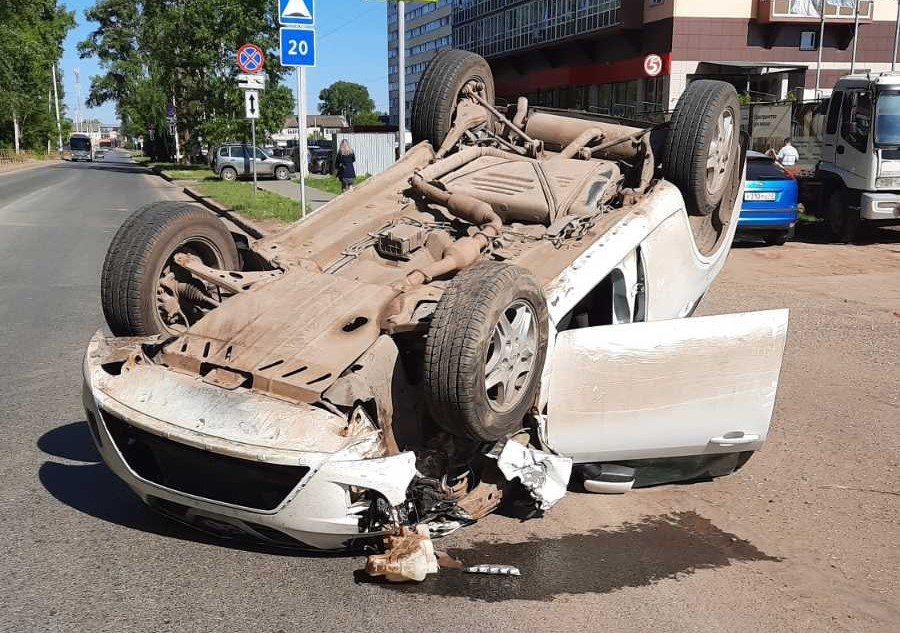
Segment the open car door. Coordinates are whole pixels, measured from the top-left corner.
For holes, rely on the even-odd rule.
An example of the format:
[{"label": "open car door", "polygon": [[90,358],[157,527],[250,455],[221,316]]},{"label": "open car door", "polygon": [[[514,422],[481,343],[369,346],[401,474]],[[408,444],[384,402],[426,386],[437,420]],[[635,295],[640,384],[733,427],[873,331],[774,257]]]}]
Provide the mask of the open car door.
[{"label": "open car door", "polygon": [[788,310],[771,311],[575,329],[559,333],[553,353],[545,437],[550,448],[580,464],[753,451],[763,446],[771,420],[786,339]]}]

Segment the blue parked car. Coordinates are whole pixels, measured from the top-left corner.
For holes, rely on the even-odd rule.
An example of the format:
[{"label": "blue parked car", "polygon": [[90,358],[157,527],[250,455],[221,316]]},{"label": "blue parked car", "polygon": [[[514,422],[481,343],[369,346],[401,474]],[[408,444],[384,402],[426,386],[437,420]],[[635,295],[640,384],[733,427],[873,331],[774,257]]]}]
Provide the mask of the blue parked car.
[{"label": "blue parked car", "polygon": [[743,203],[738,228],[739,233],[755,235],[763,238],[767,245],[783,245],[792,234],[798,217],[798,182],[769,156],[751,150],[747,155],[747,178]]}]

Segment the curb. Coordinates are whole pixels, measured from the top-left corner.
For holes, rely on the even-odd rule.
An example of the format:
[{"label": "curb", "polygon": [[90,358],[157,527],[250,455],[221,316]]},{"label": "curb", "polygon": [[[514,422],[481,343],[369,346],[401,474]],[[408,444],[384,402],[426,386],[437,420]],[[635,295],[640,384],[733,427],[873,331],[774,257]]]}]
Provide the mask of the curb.
[{"label": "curb", "polygon": [[231,209],[223,205],[214,199],[204,195],[190,187],[184,187],[183,192],[193,199],[218,215],[226,219],[238,227],[254,239],[262,239],[265,235],[263,231],[250,221],[242,217]]},{"label": "curb", "polygon": [[170,183],[174,183],[174,179],[164,172],[163,170],[156,166],[154,166],[149,170],[154,174],[160,177],[164,180]]}]

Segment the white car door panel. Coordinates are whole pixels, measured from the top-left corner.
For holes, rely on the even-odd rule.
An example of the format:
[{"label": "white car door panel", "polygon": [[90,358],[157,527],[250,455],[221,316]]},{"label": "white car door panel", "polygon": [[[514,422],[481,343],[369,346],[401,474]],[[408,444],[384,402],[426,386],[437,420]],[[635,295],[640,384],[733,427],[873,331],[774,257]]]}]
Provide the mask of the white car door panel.
[{"label": "white car door panel", "polygon": [[788,310],[771,311],[575,329],[558,334],[553,351],[545,435],[550,448],[581,463],[684,456],[758,450],[766,439],[773,409],[786,338]]}]

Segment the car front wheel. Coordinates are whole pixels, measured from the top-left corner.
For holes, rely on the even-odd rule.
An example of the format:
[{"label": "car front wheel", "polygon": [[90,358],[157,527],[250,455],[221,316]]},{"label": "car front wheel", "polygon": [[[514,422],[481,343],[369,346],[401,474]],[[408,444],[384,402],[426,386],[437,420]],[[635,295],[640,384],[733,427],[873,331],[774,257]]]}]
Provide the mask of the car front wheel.
[{"label": "car front wheel", "polygon": [[101,277],[101,295],[103,312],[114,336],[148,336],[183,332],[222,301],[217,292],[208,288],[176,263],[175,256],[179,254],[193,255],[212,268],[228,271],[239,270],[240,264],[236,244],[226,226],[212,213],[196,205],[166,201],[143,207],[127,218],[114,237],[104,262]]},{"label": "car front wheel", "polygon": [[534,407],[547,348],[548,320],[546,301],[539,283],[530,272],[517,266],[496,262],[482,262],[462,271],[450,283],[436,308],[426,343],[424,381],[429,408],[436,423],[452,434],[486,442],[495,441],[523,427],[526,414]]},{"label": "car front wheel", "polygon": [[276,179],[282,181],[290,179],[290,171],[287,167],[283,166],[278,166],[274,173]]}]

